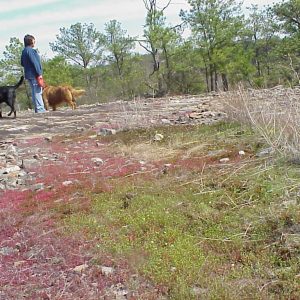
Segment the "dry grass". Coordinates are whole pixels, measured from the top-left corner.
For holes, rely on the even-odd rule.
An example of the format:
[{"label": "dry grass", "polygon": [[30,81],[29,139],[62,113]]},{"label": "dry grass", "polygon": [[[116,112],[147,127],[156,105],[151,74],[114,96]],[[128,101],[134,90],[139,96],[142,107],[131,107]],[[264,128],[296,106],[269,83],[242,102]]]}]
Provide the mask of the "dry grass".
[{"label": "dry grass", "polygon": [[165,147],[152,143],[143,143],[145,144],[141,144],[125,145],[123,144],[119,146],[119,151],[123,153],[124,155],[133,157],[142,160],[148,161],[155,160],[158,158],[162,159],[166,159],[171,158],[175,156],[177,152],[172,149]]},{"label": "dry grass", "polygon": [[245,89],[241,87],[237,90],[233,92],[224,94],[224,107],[229,119],[244,123],[250,124],[264,138],[268,145],[278,152],[286,156],[299,156],[300,150],[300,100],[300,88],[290,89],[279,86],[272,89],[261,90]]},{"label": "dry grass", "polygon": [[135,99],[129,102],[121,102],[121,111],[119,115],[120,123],[118,126],[121,130],[127,129],[131,129],[139,127],[144,127],[153,125],[153,120],[158,119],[159,112],[154,110],[147,110],[147,103],[143,100],[139,99]]}]

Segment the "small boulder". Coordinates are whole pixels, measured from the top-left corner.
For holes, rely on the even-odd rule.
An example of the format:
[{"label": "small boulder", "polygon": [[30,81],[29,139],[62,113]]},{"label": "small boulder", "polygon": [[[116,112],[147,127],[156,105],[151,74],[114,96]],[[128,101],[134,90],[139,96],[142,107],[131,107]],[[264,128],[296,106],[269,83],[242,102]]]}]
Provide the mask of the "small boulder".
[{"label": "small boulder", "polygon": [[162,134],[158,133],[156,133],[153,139],[155,141],[160,141],[164,139],[164,136]]}]

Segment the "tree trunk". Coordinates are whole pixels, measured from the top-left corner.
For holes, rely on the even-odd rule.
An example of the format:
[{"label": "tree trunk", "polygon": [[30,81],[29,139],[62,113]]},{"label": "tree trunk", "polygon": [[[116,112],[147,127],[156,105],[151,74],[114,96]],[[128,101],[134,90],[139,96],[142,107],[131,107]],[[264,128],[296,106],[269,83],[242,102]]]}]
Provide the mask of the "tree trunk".
[{"label": "tree trunk", "polygon": [[261,76],[261,68],[259,59],[259,55],[258,50],[256,50],[255,61],[256,59],[256,64],[257,72],[258,76]]},{"label": "tree trunk", "polygon": [[170,90],[171,82],[171,76],[170,65],[169,58],[166,47],[163,47],[163,51],[166,64],[167,77],[166,80],[166,92],[167,94]]},{"label": "tree trunk", "polygon": [[209,69],[210,75],[210,84],[211,86],[210,91],[214,91],[214,75],[213,77],[214,74],[212,65],[210,65],[210,71]]},{"label": "tree trunk", "polygon": [[205,68],[206,84],[207,88],[207,92],[211,91],[209,89],[209,74],[207,66]]},{"label": "tree trunk", "polygon": [[215,87],[214,91],[218,91],[218,74],[215,68],[214,73],[214,81]]},{"label": "tree trunk", "polygon": [[228,91],[228,82],[226,74],[222,73],[221,76],[222,77],[223,91]]}]

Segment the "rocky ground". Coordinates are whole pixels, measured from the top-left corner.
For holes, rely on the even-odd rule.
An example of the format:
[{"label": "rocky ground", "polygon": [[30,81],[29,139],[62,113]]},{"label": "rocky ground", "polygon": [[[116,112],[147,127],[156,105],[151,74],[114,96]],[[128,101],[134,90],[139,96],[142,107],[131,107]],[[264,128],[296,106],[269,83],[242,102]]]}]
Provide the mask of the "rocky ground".
[{"label": "rocky ground", "polygon": [[[35,114],[31,111],[18,113],[17,119],[6,117],[0,120],[0,191],[16,190],[37,190],[45,188],[45,184],[54,185],[54,179],[48,178],[49,182],[45,183],[48,174],[42,174],[48,169],[57,166],[66,171],[76,164],[80,166],[75,173],[85,172],[87,177],[90,172],[94,173],[96,168],[103,164],[103,158],[100,157],[104,149],[95,142],[97,135],[115,134],[118,130],[125,130],[133,128],[163,125],[198,124],[209,124],[225,117],[218,96],[200,97],[192,96],[157,99],[149,99],[126,102],[120,101],[112,103],[81,106],[74,112],[68,108],[62,108],[58,111],[41,114]],[[69,137],[75,134],[85,134],[89,132],[89,139],[83,143],[76,144]],[[86,155],[91,156],[92,166],[87,167]],[[76,154],[83,159],[80,163],[80,157],[73,159]],[[70,180],[65,180],[67,185]],[[106,157],[107,162],[110,157]]]},{"label": "rocky ground", "polygon": [[[79,201],[80,205],[87,205],[89,200],[84,200],[85,195],[81,192],[81,188],[97,190],[109,189],[108,178],[121,177],[136,173],[154,170],[156,166],[133,157],[122,156],[111,153],[109,144],[101,141],[99,137],[134,128],[162,125],[173,126],[184,124],[209,124],[225,117],[218,96],[211,95],[206,97],[191,96],[185,97],[172,97],[161,99],[150,99],[127,102],[120,101],[112,103],[80,106],[75,111],[65,108],[43,114],[35,114],[30,111],[18,113],[16,119],[5,117],[0,120],[0,296],[0,300],[15,299],[160,299],[162,293],[128,269],[126,262],[113,263],[109,256],[102,257],[100,264],[94,261],[89,247],[96,241],[88,241],[79,236],[67,238],[63,235],[64,229],[56,226],[60,214],[67,214],[67,208],[58,214],[51,203],[66,203]],[[159,132],[153,139],[162,138]]]},{"label": "rocky ground", "polygon": [[[298,93],[276,89],[268,91],[252,91],[240,97],[229,93],[200,96],[186,96],[111,102],[106,104],[82,105],[74,111],[67,107],[42,114],[35,114],[31,111],[18,112],[16,120],[5,115],[0,121],[0,300],[40,300],[115,299],[122,300],[210,299],[299,299],[299,180],[298,160],[295,167],[282,163],[274,164],[274,150],[253,132],[233,123],[221,123],[214,126],[184,126],[213,123],[225,119],[245,121],[246,116],[240,108],[248,99],[246,112],[252,111],[259,121],[263,107],[267,116],[274,117],[290,100],[292,111],[281,114],[289,123],[296,110]],[[121,252],[130,245],[130,253]]]}]

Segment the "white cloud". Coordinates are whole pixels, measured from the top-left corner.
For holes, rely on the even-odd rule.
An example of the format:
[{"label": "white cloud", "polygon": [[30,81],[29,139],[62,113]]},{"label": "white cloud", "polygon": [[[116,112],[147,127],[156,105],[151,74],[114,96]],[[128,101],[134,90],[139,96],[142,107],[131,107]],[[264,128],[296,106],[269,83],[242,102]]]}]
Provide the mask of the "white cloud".
[{"label": "white cloud", "polygon": [[130,12],[133,17],[137,11],[131,10],[128,6],[124,5],[117,11],[113,15],[113,11],[111,6],[108,2],[104,4],[93,5],[82,7],[84,8],[79,7],[62,12],[63,11],[55,11],[43,12],[29,16],[25,22],[23,18],[4,20],[0,20],[0,28],[18,29],[23,28],[34,26],[38,26],[42,24],[55,24],[57,28],[60,23],[64,23],[68,21],[72,21],[76,22],[76,20],[81,19],[86,19],[96,17],[102,18],[106,18],[110,16],[121,17]]},{"label": "white cloud", "polygon": [[27,1],[13,0],[7,1],[3,0],[5,1],[0,1],[0,12],[2,13],[6,12],[10,12],[14,11],[18,9],[22,9],[31,8],[35,6],[40,6],[46,4],[58,2],[61,0],[42,0],[44,1],[38,0],[25,0]]},{"label": "white cloud", "polygon": [[[59,29],[63,27],[69,27],[77,22],[86,23],[93,23],[97,29],[103,32],[104,28],[104,24],[110,20],[115,19],[120,22],[129,35],[134,36],[142,34],[146,15],[146,9],[142,0],[105,0],[99,1],[89,0],[82,4],[75,4],[83,1],[69,2],[73,4],[68,10],[58,9],[68,3],[68,1],[48,0],[32,0],[28,1],[10,0],[6,10],[11,12],[11,18],[6,19],[0,19],[0,56],[4,49],[4,45],[8,45],[10,37],[17,37],[22,41],[25,34],[31,34],[35,36],[37,41],[37,46],[41,52],[46,54],[51,57],[51,51],[49,47],[49,42],[54,42],[57,34],[59,34]],[[168,23],[176,24],[180,22],[179,13],[180,9],[188,9],[187,0],[174,0],[165,11]],[[54,10],[45,10],[41,4],[50,4],[57,2],[61,5],[57,5]],[[40,4],[39,14],[35,12],[31,13],[30,8]],[[21,15],[13,13],[13,9],[25,8]],[[0,0],[0,14],[3,14],[4,1]],[[167,0],[158,1],[160,8],[167,4]]]},{"label": "white cloud", "polygon": [[[31,26],[37,26],[41,24],[54,24],[59,27],[60,22],[64,23],[68,21],[85,20],[93,19],[97,18],[101,21],[106,22],[112,19],[116,19],[120,22],[138,18],[143,20],[143,18],[146,14],[146,10],[143,5],[141,0],[132,0],[130,4],[126,1],[119,1],[116,6],[111,4],[111,1],[107,1],[97,4],[92,4],[81,7],[77,7],[70,9],[67,11],[57,11],[41,12],[41,13],[28,16],[25,22],[23,18],[4,20],[0,21],[0,28],[9,28],[10,32],[13,29],[18,29]],[[166,12],[169,15],[178,14],[181,7],[182,8],[188,8],[186,3],[181,4],[175,3],[171,5]]]}]

